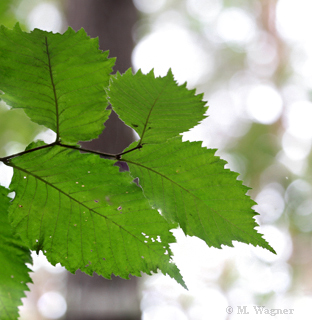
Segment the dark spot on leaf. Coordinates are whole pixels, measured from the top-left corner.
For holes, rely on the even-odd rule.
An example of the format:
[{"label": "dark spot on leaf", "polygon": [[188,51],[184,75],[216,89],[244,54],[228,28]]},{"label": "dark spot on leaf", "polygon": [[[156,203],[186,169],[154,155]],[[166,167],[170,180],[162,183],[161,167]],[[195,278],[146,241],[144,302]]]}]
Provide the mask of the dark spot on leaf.
[{"label": "dark spot on leaf", "polygon": [[133,124],[131,124],[131,126],[137,128],[138,126],[139,125]]}]

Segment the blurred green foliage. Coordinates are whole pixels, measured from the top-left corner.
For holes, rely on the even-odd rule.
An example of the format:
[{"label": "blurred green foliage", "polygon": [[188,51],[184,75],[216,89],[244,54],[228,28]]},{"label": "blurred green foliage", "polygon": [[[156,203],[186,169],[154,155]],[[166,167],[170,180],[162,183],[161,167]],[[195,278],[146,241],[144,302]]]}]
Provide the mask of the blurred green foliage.
[{"label": "blurred green foliage", "polygon": [[10,110],[2,101],[0,104],[0,157],[8,155],[8,152],[12,153],[12,148],[16,152],[23,151],[28,144],[34,139],[36,135],[40,133],[44,128],[44,127],[32,122],[23,110]]},{"label": "blurred green foliage", "polygon": [[[2,100],[0,103],[0,157],[6,156],[10,152],[14,150],[16,152],[24,150],[27,145],[32,141],[37,134],[43,130],[43,126],[40,126],[30,121],[29,117],[26,116],[23,110],[11,110]],[[20,0],[0,0],[0,25],[4,25],[9,28],[13,28],[17,21],[15,13],[20,2]],[[26,29],[25,25],[21,24],[22,29]]]}]

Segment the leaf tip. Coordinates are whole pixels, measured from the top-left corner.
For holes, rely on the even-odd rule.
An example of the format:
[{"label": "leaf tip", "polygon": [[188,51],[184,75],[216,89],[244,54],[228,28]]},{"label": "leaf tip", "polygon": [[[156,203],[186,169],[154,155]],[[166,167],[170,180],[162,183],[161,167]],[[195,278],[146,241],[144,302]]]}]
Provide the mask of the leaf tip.
[{"label": "leaf tip", "polygon": [[164,274],[167,274],[183,287],[184,289],[188,290],[188,288],[180,272],[180,271],[177,266],[173,263],[170,263],[169,261],[169,270]]}]

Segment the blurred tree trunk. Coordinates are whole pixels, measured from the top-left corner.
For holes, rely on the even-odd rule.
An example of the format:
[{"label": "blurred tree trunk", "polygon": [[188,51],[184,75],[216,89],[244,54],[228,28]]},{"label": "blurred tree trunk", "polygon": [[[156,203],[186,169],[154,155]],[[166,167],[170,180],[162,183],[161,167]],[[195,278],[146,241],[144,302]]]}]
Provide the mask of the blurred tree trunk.
[{"label": "blurred tree trunk", "polygon": [[[125,72],[131,65],[131,57],[133,46],[132,30],[136,20],[136,10],[131,0],[67,0],[66,10],[68,25],[77,30],[83,27],[90,37],[99,37],[100,50],[110,50],[110,57],[117,57],[116,65],[114,71]],[[95,275],[90,277],[79,271],[74,275],[68,274],[67,298],[68,308],[66,319],[73,319],[78,320],[82,319],[95,320],[103,319],[108,320],[139,320],[141,317],[136,278],[129,280],[124,280],[114,277],[111,281]],[[98,139],[80,143],[85,148],[115,154],[119,153],[134,140],[133,131],[122,122],[113,111],[110,117],[105,124],[105,129]]]},{"label": "blurred tree trunk", "polygon": [[[134,44],[132,34],[133,27],[136,22],[137,14],[135,6],[131,0],[67,0],[67,6],[66,10],[68,23],[74,30],[78,30],[83,27],[89,36],[94,37],[99,37],[100,49],[104,51],[110,50],[109,57],[117,57],[114,73],[118,71],[123,74],[131,65],[131,55]],[[83,147],[108,153],[115,154],[119,153],[135,140],[132,129],[126,126],[121,122],[114,111],[109,119],[105,124],[106,129],[98,138],[87,143],[82,143]]]}]

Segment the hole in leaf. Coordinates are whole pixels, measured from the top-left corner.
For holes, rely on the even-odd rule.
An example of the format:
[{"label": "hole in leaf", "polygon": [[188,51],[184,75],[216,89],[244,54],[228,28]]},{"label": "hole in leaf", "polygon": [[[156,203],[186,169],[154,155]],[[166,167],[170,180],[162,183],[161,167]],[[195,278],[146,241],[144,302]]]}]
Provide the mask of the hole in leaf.
[{"label": "hole in leaf", "polygon": [[135,178],[133,181],[137,186],[141,187],[139,183],[139,178]]},{"label": "hole in leaf", "polygon": [[14,199],[15,197],[15,192],[10,192],[8,195],[9,198]]},{"label": "hole in leaf", "polygon": [[122,172],[129,171],[129,167],[127,163],[122,161],[118,161],[113,165],[119,167],[119,172]]}]

